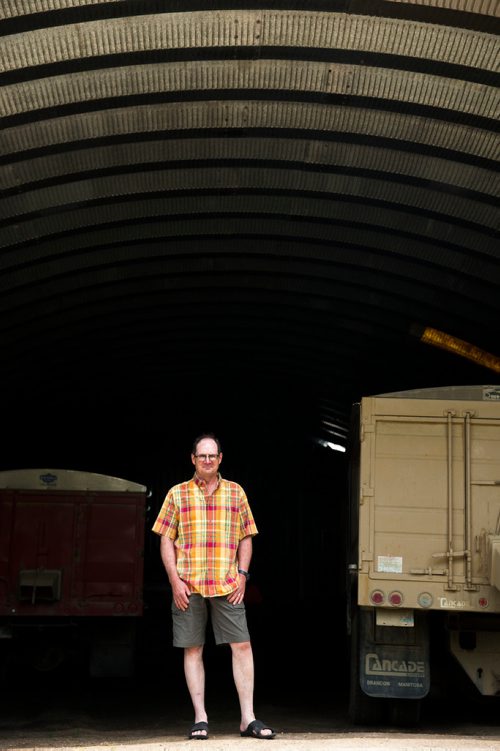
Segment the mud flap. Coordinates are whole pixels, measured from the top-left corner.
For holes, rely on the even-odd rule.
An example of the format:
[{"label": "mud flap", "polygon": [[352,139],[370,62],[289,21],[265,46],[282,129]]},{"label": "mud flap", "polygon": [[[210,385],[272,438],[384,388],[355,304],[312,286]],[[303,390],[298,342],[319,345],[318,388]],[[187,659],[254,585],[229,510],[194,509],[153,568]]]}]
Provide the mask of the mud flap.
[{"label": "mud flap", "polygon": [[362,609],[360,613],[359,666],[359,675],[360,685],[365,694],[371,697],[411,699],[420,699],[426,696],[430,687],[429,643],[427,623],[424,613],[414,612],[414,625],[405,627],[377,625],[375,609]]}]

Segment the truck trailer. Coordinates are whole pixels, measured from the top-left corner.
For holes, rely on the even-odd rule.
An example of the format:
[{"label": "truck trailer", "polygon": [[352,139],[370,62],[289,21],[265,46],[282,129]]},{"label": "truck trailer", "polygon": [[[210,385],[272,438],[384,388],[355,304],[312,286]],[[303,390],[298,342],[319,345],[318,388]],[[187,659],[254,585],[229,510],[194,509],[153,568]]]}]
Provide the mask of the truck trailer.
[{"label": "truck trailer", "polygon": [[21,469],[0,472],[0,664],[3,673],[21,663],[41,671],[52,671],[75,657],[92,676],[129,676],[134,670],[136,625],[143,612],[143,576],[144,522],[147,491],[145,486],[119,478],[83,471],[44,469]]},{"label": "truck trailer", "polygon": [[500,696],[500,386],[457,386],[366,396],[354,407],[351,446],[347,570],[347,630],[350,653],[350,680],[349,715],[355,723],[380,722],[386,711],[389,720],[406,723],[418,722],[421,703],[433,686],[435,666],[445,653],[474,696]]}]

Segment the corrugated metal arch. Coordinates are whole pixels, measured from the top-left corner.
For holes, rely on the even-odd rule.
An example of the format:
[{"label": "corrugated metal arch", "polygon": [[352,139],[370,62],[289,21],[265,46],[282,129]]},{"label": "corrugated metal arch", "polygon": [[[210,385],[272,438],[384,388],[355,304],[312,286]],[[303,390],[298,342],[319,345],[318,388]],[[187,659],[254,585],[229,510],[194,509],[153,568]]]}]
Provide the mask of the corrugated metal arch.
[{"label": "corrugated metal arch", "polygon": [[[43,395],[65,404],[68,390],[86,392],[116,378],[117,401],[141,378],[151,400],[193,375],[214,378],[208,354],[222,349],[249,382],[266,371],[306,392],[321,432],[332,412],[345,429],[350,402],[366,392],[486,378],[484,370],[424,349],[413,332],[431,324],[495,352],[499,334],[498,157],[499,5],[489,0],[336,2],[268,3],[266,8],[243,2],[204,3],[112,0],[6,0],[0,10],[0,114],[0,301],[3,360],[0,381],[9,394],[28,389],[27,409]],[[29,365],[43,360],[44,372],[33,379]],[[87,356],[98,366],[91,378],[83,364]],[[135,352],[129,376],[125,366],[129,352]],[[363,367],[365,352],[377,370]],[[201,324],[209,313],[214,329]]]}]

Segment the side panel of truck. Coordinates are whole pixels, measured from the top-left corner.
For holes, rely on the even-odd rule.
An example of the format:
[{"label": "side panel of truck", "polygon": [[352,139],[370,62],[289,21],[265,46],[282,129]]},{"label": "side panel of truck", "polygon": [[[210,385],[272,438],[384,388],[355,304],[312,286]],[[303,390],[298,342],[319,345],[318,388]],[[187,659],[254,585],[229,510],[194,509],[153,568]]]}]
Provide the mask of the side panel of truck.
[{"label": "side panel of truck", "polygon": [[[62,653],[63,637],[86,646],[90,655],[90,672],[95,675],[128,674],[132,668],[135,621],[143,613],[143,563],[146,487],[123,480],[90,473],[61,470],[19,470],[0,473],[0,624],[5,650],[10,638],[13,652],[16,644],[26,644],[30,648],[35,632],[40,646],[32,661],[41,665],[48,662],[46,644],[50,644],[51,654]],[[53,634],[61,635],[55,650]],[[21,646],[17,652],[28,654],[28,648]]]},{"label": "side panel of truck", "polygon": [[136,495],[104,494],[69,492],[0,491],[1,522],[3,538],[0,575],[4,586],[0,594],[0,614],[69,616],[138,615],[142,612],[142,584],[144,517],[144,497]]}]

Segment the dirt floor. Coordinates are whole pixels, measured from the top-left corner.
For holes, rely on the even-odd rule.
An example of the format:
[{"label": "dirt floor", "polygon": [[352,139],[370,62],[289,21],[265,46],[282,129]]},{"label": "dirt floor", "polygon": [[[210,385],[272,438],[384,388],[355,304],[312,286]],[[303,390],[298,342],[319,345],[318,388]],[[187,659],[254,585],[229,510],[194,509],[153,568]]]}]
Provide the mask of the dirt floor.
[{"label": "dirt floor", "polygon": [[[154,682],[128,684],[124,681],[45,684],[21,679],[2,697],[0,718],[0,751],[172,751],[193,748],[193,742],[185,737],[191,722],[191,708],[182,683],[173,682],[172,675],[166,674]],[[475,749],[483,751],[500,751],[500,713],[497,705],[449,704],[441,698],[431,699],[425,704],[419,728],[404,729],[382,724],[370,729],[355,727],[348,722],[346,698],[339,692],[291,690],[279,701],[270,701],[262,686],[263,701],[257,700],[256,707],[259,716],[275,728],[278,734],[271,747],[276,751],[287,749],[312,751],[335,750],[386,749],[390,751]],[[210,737],[202,747],[208,751],[244,751],[255,747],[256,740],[239,737],[238,707],[230,682],[209,688]]]},{"label": "dirt floor", "polygon": [[[410,736],[389,738],[382,734],[378,737],[357,736],[349,738],[303,734],[292,737],[275,738],[272,742],[274,751],[298,751],[302,748],[306,751],[359,751],[363,749],[374,751],[381,749],[389,751],[470,751],[497,751],[500,747],[498,742],[480,739],[475,740],[434,736],[425,738]],[[85,751],[179,751],[192,748],[193,741],[172,739],[155,743],[137,743],[126,740],[99,744],[74,744],[58,746],[46,745],[7,747],[13,751],[18,748],[24,751],[29,748],[38,751],[71,751],[78,749]],[[231,735],[208,739],[203,747],[208,751],[231,751],[235,749],[246,751],[255,747],[255,741],[250,739],[236,739]]]}]

